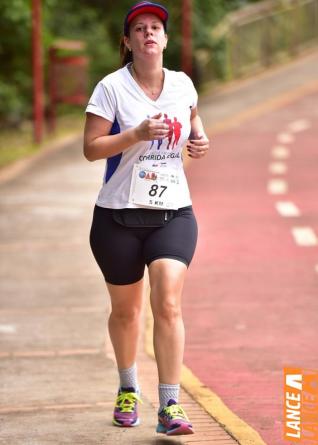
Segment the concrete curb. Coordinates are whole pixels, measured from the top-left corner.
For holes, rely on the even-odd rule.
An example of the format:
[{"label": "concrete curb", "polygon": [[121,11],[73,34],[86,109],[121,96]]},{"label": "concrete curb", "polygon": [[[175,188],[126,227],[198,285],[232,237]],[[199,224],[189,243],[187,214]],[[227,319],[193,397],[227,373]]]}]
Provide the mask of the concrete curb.
[{"label": "concrete curb", "polygon": [[243,111],[233,116],[223,120],[213,125],[207,127],[207,133],[212,134],[221,133],[245,122],[259,117],[268,112],[273,111],[289,104],[306,95],[316,92],[318,89],[318,82],[316,80],[308,84],[297,87],[282,94],[257,105],[250,107]]}]

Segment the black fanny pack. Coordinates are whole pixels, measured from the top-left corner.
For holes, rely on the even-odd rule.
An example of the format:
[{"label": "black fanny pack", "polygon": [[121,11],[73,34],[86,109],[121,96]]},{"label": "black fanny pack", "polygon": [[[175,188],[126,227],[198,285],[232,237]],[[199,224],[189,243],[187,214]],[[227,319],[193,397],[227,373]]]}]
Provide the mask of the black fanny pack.
[{"label": "black fanny pack", "polygon": [[137,208],[126,208],[122,209],[112,209],[112,216],[114,221],[119,224],[126,227],[159,227],[163,226],[169,222],[174,216],[176,211],[174,210],[151,209]]}]

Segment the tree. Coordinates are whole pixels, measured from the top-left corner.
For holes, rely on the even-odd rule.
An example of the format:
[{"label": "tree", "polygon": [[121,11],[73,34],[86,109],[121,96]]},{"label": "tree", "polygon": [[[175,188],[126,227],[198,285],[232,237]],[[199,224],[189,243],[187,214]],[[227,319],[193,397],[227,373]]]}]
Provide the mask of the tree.
[{"label": "tree", "polygon": [[31,60],[31,12],[28,0],[1,0],[0,27],[0,59],[1,63],[0,80],[0,126],[2,122],[16,124],[28,115],[31,110],[31,89],[32,81],[31,77],[32,73]]},{"label": "tree", "polygon": [[[45,60],[47,60],[47,52],[48,48],[55,38],[72,39],[80,39],[86,41],[91,61],[90,76],[91,86],[106,74],[119,67],[119,41],[122,33],[124,17],[134,1],[130,0],[121,0],[115,3],[111,0],[46,0],[42,2],[43,14],[43,36]],[[1,64],[0,81],[0,124],[16,124],[26,118],[31,116],[32,102],[31,31],[31,0],[1,0],[0,21],[0,60]],[[222,47],[216,47],[211,38],[211,30],[224,16],[228,12],[254,0],[193,0],[194,7],[193,26],[194,50],[205,49],[213,52],[216,62],[216,74],[222,74],[222,54],[224,54]],[[181,0],[162,0],[162,4],[169,9],[170,17],[168,30],[169,44],[165,56],[165,63],[168,68],[180,70],[181,36]],[[197,81],[201,76],[197,75]]]}]

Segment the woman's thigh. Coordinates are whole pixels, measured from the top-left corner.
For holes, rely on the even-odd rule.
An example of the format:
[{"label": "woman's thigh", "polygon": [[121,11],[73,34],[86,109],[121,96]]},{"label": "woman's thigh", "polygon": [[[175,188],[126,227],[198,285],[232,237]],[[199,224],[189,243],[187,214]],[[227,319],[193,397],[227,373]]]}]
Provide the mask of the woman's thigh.
[{"label": "woman's thigh", "polygon": [[123,285],[117,285],[106,283],[108,291],[110,296],[112,312],[114,315],[128,321],[139,317],[142,305],[143,296],[144,290],[144,280],[142,279],[138,281],[131,284]]},{"label": "woman's thigh", "polygon": [[142,241],[136,235],[136,230],[124,227],[117,223],[112,218],[112,210],[95,206],[92,224],[90,234],[90,245],[95,258],[107,282],[114,285],[125,285],[134,283],[140,280],[144,276],[145,262],[142,253]]},{"label": "woman's thigh", "polygon": [[157,229],[148,235],[145,241],[143,249],[143,254],[147,265],[160,258],[167,258],[179,260],[184,263],[188,267],[193,257],[197,242],[198,231],[196,219],[192,209],[192,207],[186,207],[178,210],[177,215],[163,227]]}]

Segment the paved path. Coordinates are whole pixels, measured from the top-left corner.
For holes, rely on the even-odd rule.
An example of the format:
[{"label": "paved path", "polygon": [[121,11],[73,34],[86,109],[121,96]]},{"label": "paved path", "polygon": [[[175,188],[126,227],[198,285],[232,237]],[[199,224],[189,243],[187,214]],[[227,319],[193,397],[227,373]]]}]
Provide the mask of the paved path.
[{"label": "paved path", "polygon": [[[140,344],[139,366],[144,398],[142,427],[134,429],[115,429],[110,423],[114,394],[118,382],[109,342],[105,337],[108,303],[104,284],[87,242],[93,204],[103,173],[104,162],[88,163],[82,156],[81,143],[79,139],[23,168],[10,170],[0,187],[0,245],[1,259],[0,360],[1,388],[0,421],[0,442],[6,445],[45,444],[145,444],[181,443],[227,445],[237,443],[183,391],[181,396],[194,420],[198,433],[192,437],[164,440],[154,433],[156,403],[156,373],[153,361],[145,355]],[[185,291],[185,314],[188,327],[188,349],[186,355],[186,365],[239,415],[262,433],[271,426],[266,406],[255,404],[263,422],[249,414],[256,409],[251,400],[255,398],[254,387],[264,389],[253,381],[245,388],[241,403],[230,383],[237,375],[253,377],[265,368],[270,378],[275,367],[279,376],[280,363],[268,347],[267,362],[253,361],[253,353],[258,359],[260,348],[244,347],[243,340],[262,323],[249,324],[256,306],[265,315],[266,329],[272,330],[273,321],[264,304],[275,299],[275,295],[264,291],[260,296],[259,275],[269,290],[269,276],[263,272],[279,271],[272,265],[275,258],[268,253],[276,243],[264,244],[261,232],[268,217],[270,236],[275,240],[283,224],[276,212],[274,199],[264,192],[269,176],[267,172],[269,153],[276,137],[259,119],[253,131],[249,125],[214,137],[215,149],[208,161],[191,163],[189,173],[195,205],[200,221],[201,238],[198,253],[191,269]],[[239,114],[242,122],[250,118],[248,112],[265,113],[258,105],[292,88],[302,88],[315,80],[314,68],[318,55],[314,54],[290,66],[202,100],[201,110],[207,124],[219,131],[236,123]],[[297,250],[298,256],[294,267],[285,252],[282,259],[288,266],[283,282],[290,296],[294,295],[294,284],[289,286],[291,271],[300,271],[311,263],[307,251]],[[309,305],[312,300],[310,293],[317,277],[308,273],[307,289],[302,282],[295,287]],[[301,199],[301,189],[297,186],[299,204],[311,217],[310,224],[316,230],[314,213]],[[254,445],[247,430],[240,433],[226,426],[244,444]],[[249,241],[262,240],[263,249],[256,257]],[[237,305],[247,294],[256,300],[256,290],[258,305]],[[276,112],[275,131],[285,131],[287,122],[278,121],[282,113]],[[282,232],[283,253],[286,243],[293,247],[286,227]],[[248,129],[250,137],[236,149],[238,134],[242,140]],[[193,294],[202,296],[200,306],[193,303]],[[236,312],[239,306],[248,316],[246,320]],[[254,228],[246,233],[245,226],[253,222]],[[209,248],[209,257],[203,247],[204,241]],[[275,279],[281,285],[280,274],[276,272]],[[271,417],[276,407],[270,402]],[[268,389],[276,385],[269,378]],[[255,203],[256,215],[250,210]],[[270,344],[271,335],[264,336]],[[212,213],[206,212],[207,202]],[[213,182],[206,183],[207,175]],[[191,383],[187,390],[194,391]],[[301,359],[301,366],[308,364]]]},{"label": "paved path", "polygon": [[[232,129],[216,134],[213,139],[214,151],[203,163],[191,162],[188,170],[196,212],[200,221],[200,239],[197,253],[189,274],[184,296],[185,318],[188,331],[185,363],[203,383],[220,396],[228,407],[260,433],[265,442],[271,445],[282,444],[283,380],[283,366],[317,369],[318,303],[318,203],[317,195],[318,167],[317,141],[318,137],[318,84],[307,95],[302,85],[294,86],[289,103],[276,101],[257,118],[251,116],[242,123],[234,122]],[[318,65],[313,64],[313,71],[318,73]]]},{"label": "paved path", "polygon": [[0,282],[0,443],[6,445],[112,444],[138,445],[187,444],[198,445],[208,440],[217,445],[232,445],[236,443],[185,391],[181,390],[181,400],[193,420],[197,434],[180,438],[162,439],[161,435],[155,433],[157,405],[157,374],[154,361],[143,352],[143,337],[140,347],[138,362],[143,402],[141,408],[142,426],[131,429],[114,428],[111,424],[113,405],[118,384],[118,376],[106,331],[109,302],[103,280],[90,251],[88,237],[93,207],[103,172],[104,162],[89,163],[83,158],[81,137],[71,143],[64,144],[62,149],[53,151],[22,168],[10,170],[10,181],[3,181],[0,190],[0,251],[1,255]]}]

